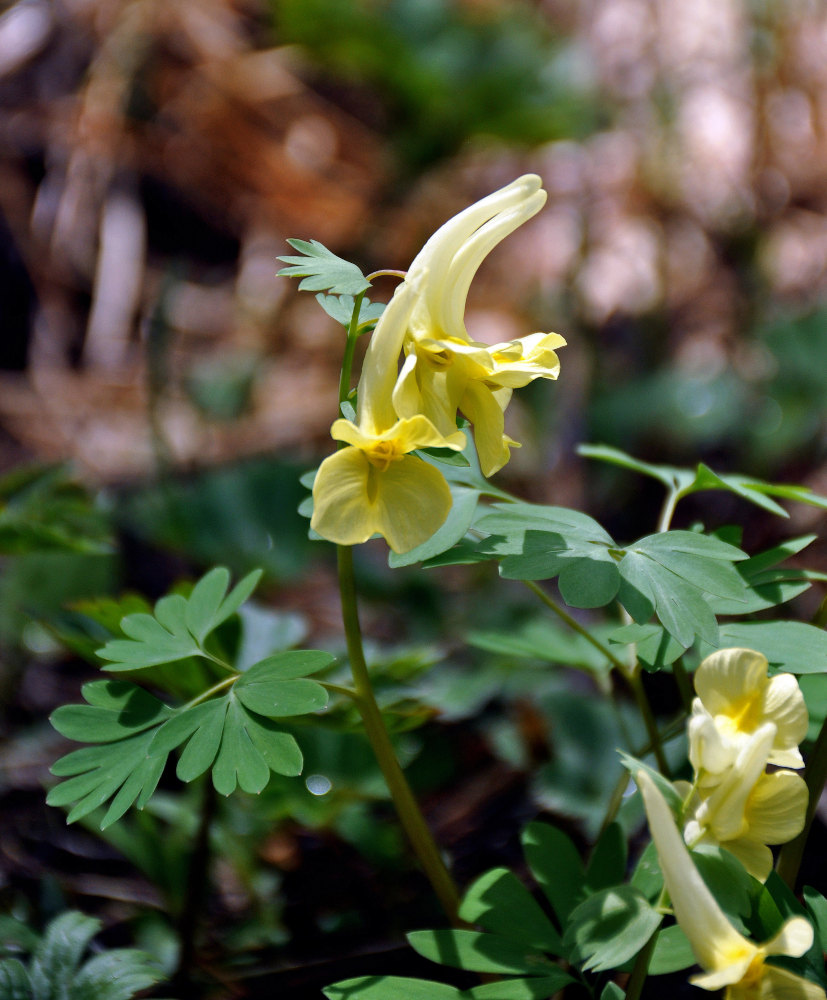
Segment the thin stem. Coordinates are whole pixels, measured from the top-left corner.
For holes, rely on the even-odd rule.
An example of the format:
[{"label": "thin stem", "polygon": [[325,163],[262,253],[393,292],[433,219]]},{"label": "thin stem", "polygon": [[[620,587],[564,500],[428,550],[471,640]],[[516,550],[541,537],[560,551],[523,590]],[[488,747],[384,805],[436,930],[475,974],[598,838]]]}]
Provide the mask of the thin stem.
[{"label": "thin stem", "polygon": [[196,696],[183,706],[179,711],[184,711],[193,707],[207,700],[219,692],[232,685],[241,676],[238,672],[234,672],[233,675],[217,683],[208,689]]},{"label": "thin stem", "polygon": [[365,293],[364,291],[355,296],[353,311],[348,329],[345,349],[340,376],[339,391],[339,400],[340,404],[347,399],[350,392],[350,383],[355,347],[359,334],[358,324],[361,305]]},{"label": "thin stem", "polygon": [[672,665],[672,671],[681,699],[684,709],[689,714],[692,708],[693,695],[692,686],[687,673],[680,658],[677,658]]},{"label": "thin stem", "polygon": [[357,694],[355,702],[362,718],[366,733],[389,790],[401,824],[444,910],[453,924],[458,925],[459,892],[444,862],[399,764],[374,695],[363,650],[353,569],[352,548],[348,546],[337,546],[339,584],[342,606],[342,614],[351,669]]},{"label": "thin stem", "polygon": [[624,675],[642,717],[659,770],[666,778],[671,778],[671,772],[663,750],[662,741],[652,709],[642,684],[639,667]]},{"label": "thin stem", "polygon": [[668,531],[673,517],[676,506],[682,494],[680,489],[675,486],[670,490],[665,499],[662,507],[657,529],[659,533]]},{"label": "thin stem", "polygon": [[798,836],[781,848],[776,867],[778,874],[791,890],[794,890],[809,833],[820,796],[827,780],[827,719],[825,719],[805,769],[804,776],[809,795],[804,827]]},{"label": "thin stem", "polygon": [[663,750],[655,719],[641,682],[639,665],[631,666],[625,663],[606,647],[544,591],[532,581],[524,581],[527,587],[541,599],[543,603],[571,628],[583,637],[602,653],[619,672],[629,686],[642,717],[660,772],[669,777],[670,771]]},{"label": "thin stem", "polygon": [[346,686],[324,681],[317,681],[321,686],[332,693],[336,693],[349,698],[355,701],[358,700],[358,692],[354,689]]},{"label": "thin stem", "polygon": [[407,276],[407,272],[399,270],[389,269],[382,269],[367,275],[366,280],[371,281],[380,276],[393,276],[403,279]]},{"label": "thin stem", "polygon": [[567,612],[542,589],[532,581],[524,581],[525,585],[552,611],[573,630],[579,634],[606,657],[610,663],[625,675],[628,671],[627,665],[622,662],[612,651],[596,638],[572,616]]},{"label": "thin stem", "polygon": [[[648,975],[648,971],[661,928],[659,925],[654,931],[649,939],[637,955],[626,989],[625,1000],[639,1000],[643,986]],[[654,908],[660,910],[665,909],[668,899],[668,895],[665,888],[661,891],[659,899]]]},{"label": "thin stem", "polygon": [[199,654],[201,655],[226,671],[230,673],[235,677],[237,677],[238,673],[232,665],[210,653],[202,649]]}]

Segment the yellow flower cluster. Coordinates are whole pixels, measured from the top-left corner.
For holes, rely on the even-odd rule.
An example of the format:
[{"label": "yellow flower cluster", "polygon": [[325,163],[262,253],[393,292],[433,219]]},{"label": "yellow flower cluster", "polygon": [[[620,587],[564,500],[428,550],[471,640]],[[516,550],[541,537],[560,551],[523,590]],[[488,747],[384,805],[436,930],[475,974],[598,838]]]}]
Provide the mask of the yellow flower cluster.
[{"label": "yellow flower cluster", "polygon": [[325,538],[342,545],[360,544],[378,532],[396,552],[406,552],[428,539],[444,522],[453,503],[448,485],[440,470],[411,453],[433,447],[462,450],[466,436],[456,428],[458,412],[473,423],[482,472],[489,477],[508,461],[510,447],[516,444],[504,432],[504,414],[513,390],[539,377],[556,379],[560,366],[555,350],[566,343],[557,333],[537,333],[493,346],[471,341],[464,324],[465,302],[471,280],[485,257],[501,240],[540,210],[547,199],[537,175],[526,175],[461,212],[440,228],[421,249],[377,324],[367,350],[358,387],[356,422],[337,419],[330,430],[333,438],[347,444],[321,464],[313,486],[314,510],[311,527]]},{"label": "yellow flower cluster", "polygon": [[806,737],[809,716],[798,683],[790,673],[767,677],[768,660],[759,653],[748,649],[725,649],[703,660],[695,675],[696,694],[689,723],[689,755],[696,774],[692,786],[685,782],[687,816],[682,836],[662,794],[651,777],[641,770],[636,776],[674,914],[704,972],[689,979],[692,984],[707,990],[725,989],[725,1000],[826,1000],[822,987],[784,968],[764,961],[770,956],[800,957],[813,945],[813,927],[802,917],[789,918],[772,938],[759,946],[743,936],[729,921],[696,869],[686,844],[717,843],[733,853],[754,877],[765,881],[773,863],[768,844],[784,843],[798,834],[803,827],[808,795],[803,779],[787,769],[766,773],[766,764],[795,769],[804,765],[797,745]]},{"label": "yellow flower cluster", "polygon": [[650,828],[676,919],[689,941],[696,959],[705,971],[690,978],[691,984],[713,992],[725,988],[725,1000],[825,1000],[825,991],[818,985],[782,967],[765,963],[768,956],[800,957],[812,946],[814,935],[812,925],[802,917],[790,917],[772,938],[758,946],[738,932],[725,915],[698,872],[679,832],[666,801],[652,779],[642,770],[634,776],[642,795]]},{"label": "yellow flower cluster", "polygon": [[[689,755],[696,774],[692,786],[680,782],[687,804],[684,837],[690,846],[705,843],[719,844],[734,854],[754,877],[764,881],[772,868],[771,844],[782,844],[794,838],[803,827],[807,803],[807,788],[802,778],[789,769],[804,766],[798,747],[808,729],[808,710],[795,677],[789,673],[767,677],[768,660],[758,652],[738,648],[721,650],[704,659],[695,675],[696,694],[689,723]],[[767,774],[767,763],[782,768]]]}]

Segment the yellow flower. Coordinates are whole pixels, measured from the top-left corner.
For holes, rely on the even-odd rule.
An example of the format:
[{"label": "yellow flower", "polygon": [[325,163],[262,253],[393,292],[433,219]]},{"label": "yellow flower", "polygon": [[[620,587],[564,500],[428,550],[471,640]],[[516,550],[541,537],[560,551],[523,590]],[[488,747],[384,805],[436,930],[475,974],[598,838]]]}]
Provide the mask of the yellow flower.
[{"label": "yellow flower", "polygon": [[462,449],[466,437],[454,427],[452,435],[442,435],[424,415],[398,420],[391,399],[404,332],[417,291],[417,284],[402,283],[376,326],[366,355],[358,388],[357,423],[342,419],[333,422],[331,436],[349,445],[322,461],[313,486],[314,510],[310,527],[327,539],[341,545],[361,544],[377,533],[385,537],[393,551],[406,552],[428,539],[446,519],[453,501],[445,477],[434,467],[410,453],[420,448],[439,447]]},{"label": "yellow flower", "polygon": [[768,722],[776,727],[775,737],[768,756],[768,763],[796,768],[804,765],[797,745],[805,738],[808,726],[808,712],[796,679],[792,674],[779,674],[771,678],[767,676],[768,662],[762,654],[752,650],[735,648],[721,650],[707,657],[695,673],[695,688],[698,696],[693,703],[693,713],[689,724],[690,760],[704,782],[706,775],[718,775],[729,767],[742,746],[759,727]]},{"label": "yellow flower", "polygon": [[801,777],[788,770],[767,774],[764,769],[776,735],[775,725],[766,722],[742,746],[733,764],[714,785],[703,787],[689,804],[688,821],[684,829],[685,841],[692,846],[703,843],[719,844],[734,854],[755,878],[765,881],[772,867],[772,853],[767,845],[785,843],[797,835],[803,827],[808,799],[806,784]]},{"label": "yellow flower", "polygon": [[473,423],[482,473],[489,477],[509,460],[509,447],[517,444],[504,434],[504,412],[511,397],[511,391],[541,377],[556,379],[561,365],[554,349],[566,343],[557,333],[535,334],[491,346],[455,337],[408,339],[405,346],[407,356],[394,391],[394,406],[399,414],[426,413],[437,427],[446,428],[455,423],[457,409]]},{"label": "yellow flower", "polygon": [[813,930],[808,921],[800,917],[789,918],[771,939],[758,946],[741,935],[729,921],[701,877],[691,858],[664,798],[650,777],[640,770],[634,777],[642,795],[650,829],[676,919],[689,941],[695,957],[705,972],[690,978],[692,984],[707,990],[726,988],[725,1000],[824,1000],[825,992],[820,986],[783,968],[765,963],[766,958],[773,955],[800,957],[812,946]]},{"label": "yellow flower", "polygon": [[536,175],[527,175],[476,203],[441,227],[428,241],[412,264],[405,281],[420,283],[421,291],[412,309],[404,345],[406,358],[392,399],[397,413],[405,418],[421,412],[445,435],[455,426],[457,409],[474,423],[482,471],[488,477],[508,461],[510,439],[503,437],[503,412],[510,398],[510,389],[524,385],[537,377],[557,378],[560,364],[553,349],[566,343],[558,334],[538,334],[492,346],[470,341],[464,322],[465,303],[471,280],[487,254],[506,236],[539,211],[547,198]]}]

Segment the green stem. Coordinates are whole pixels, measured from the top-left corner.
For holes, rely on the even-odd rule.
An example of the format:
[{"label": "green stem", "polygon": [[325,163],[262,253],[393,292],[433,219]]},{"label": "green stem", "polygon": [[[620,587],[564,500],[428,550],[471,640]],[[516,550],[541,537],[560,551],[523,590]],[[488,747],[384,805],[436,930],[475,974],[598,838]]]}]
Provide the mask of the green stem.
[{"label": "green stem", "polygon": [[[650,938],[637,955],[626,989],[625,1000],[639,1000],[643,986],[648,975],[649,968],[661,927],[657,926]],[[655,908],[662,909],[667,905],[668,895],[664,887]]]},{"label": "green stem", "polygon": [[356,342],[360,334],[359,329],[359,316],[365,292],[363,291],[355,297],[353,310],[348,328],[345,349],[340,376],[339,391],[339,400],[340,404],[347,399],[350,392],[350,382]]},{"label": "green stem", "polygon": [[668,532],[677,503],[682,495],[681,490],[675,486],[670,490],[665,499],[662,507],[657,529],[658,533]]},{"label": "green stem", "polygon": [[626,680],[635,700],[644,723],[651,746],[660,771],[666,778],[671,778],[671,772],[663,748],[662,741],[655,718],[641,681],[640,666],[624,674]]},{"label": "green stem", "polygon": [[444,910],[453,924],[458,926],[459,893],[426,823],[397,759],[374,695],[363,650],[353,569],[352,548],[348,546],[337,546],[339,584],[342,606],[342,613],[348,652],[356,693],[355,702],[362,718],[366,733],[389,790],[401,824]]},{"label": "green stem", "polygon": [[233,675],[217,683],[208,689],[202,692],[179,709],[181,713],[207,700],[219,692],[232,685],[241,676],[238,672],[234,672]]},{"label": "green stem", "polygon": [[663,750],[662,743],[653,714],[641,682],[639,665],[630,666],[626,664],[601,642],[535,583],[531,581],[524,581],[527,587],[541,599],[546,606],[571,628],[582,636],[604,655],[619,672],[629,686],[642,717],[660,772],[669,777],[670,771]]},{"label": "green stem", "polygon": [[628,668],[612,651],[592,635],[589,631],[567,612],[542,589],[532,581],[524,581],[525,585],[555,614],[573,630],[579,634],[603,654],[610,663],[625,675]]},{"label": "green stem", "polygon": [[794,890],[809,833],[820,796],[827,780],[827,719],[824,720],[813,750],[808,760],[804,774],[809,795],[804,827],[798,836],[786,844],[781,849],[776,866],[777,873],[793,892]]},{"label": "green stem", "polygon": [[687,714],[691,713],[693,699],[694,697],[691,682],[680,658],[677,658],[672,665],[672,671],[681,699],[684,709]]}]

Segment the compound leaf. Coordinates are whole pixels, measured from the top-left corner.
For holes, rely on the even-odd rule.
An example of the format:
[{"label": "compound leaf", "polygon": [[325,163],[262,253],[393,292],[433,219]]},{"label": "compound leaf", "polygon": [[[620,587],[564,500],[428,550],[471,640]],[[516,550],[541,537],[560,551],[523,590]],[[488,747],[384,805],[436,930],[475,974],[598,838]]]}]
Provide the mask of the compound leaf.
[{"label": "compound leaf", "polygon": [[278,259],[291,266],[280,269],[277,275],[288,277],[301,277],[300,290],[327,291],[337,294],[357,295],[370,287],[370,283],[356,265],[337,256],[316,240],[306,241],[298,239],[287,239],[288,244],[294,249],[299,251],[299,255],[280,256]]}]

